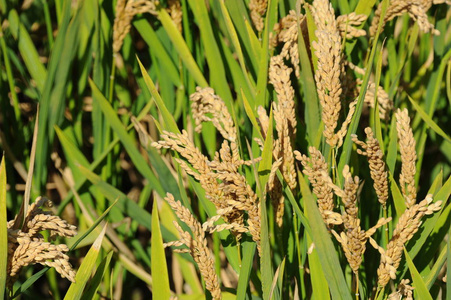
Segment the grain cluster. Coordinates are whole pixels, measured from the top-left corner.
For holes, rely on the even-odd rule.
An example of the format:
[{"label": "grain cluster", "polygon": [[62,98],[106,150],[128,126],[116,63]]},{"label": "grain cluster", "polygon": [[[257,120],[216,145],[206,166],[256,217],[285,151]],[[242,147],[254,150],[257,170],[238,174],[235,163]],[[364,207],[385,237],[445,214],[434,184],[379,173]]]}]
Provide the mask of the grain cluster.
[{"label": "grain cluster", "polygon": [[70,250],[65,244],[54,244],[45,241],[41,232],[46,231],[49,233],[49,241],[55,240],[57,236],[66,237],[72,237],[76,235],[76,227],[67,223],[59,217],[54,215],[49,211],[44,211],[40,208],[44,206],[50,207],[52,205],[51,201],[43,197],[39,197],[29,207],[22,226],[18,225],[18,229],[14,229],[17,219],[8,222],[8,246],[7,285],[10,290],[17,279],[22,269],[28,265],[39,264],[53,268],[64,278],[66,278],[72,282],[75,282],[75,272],[69,262],[69,257],[66,253]]}]

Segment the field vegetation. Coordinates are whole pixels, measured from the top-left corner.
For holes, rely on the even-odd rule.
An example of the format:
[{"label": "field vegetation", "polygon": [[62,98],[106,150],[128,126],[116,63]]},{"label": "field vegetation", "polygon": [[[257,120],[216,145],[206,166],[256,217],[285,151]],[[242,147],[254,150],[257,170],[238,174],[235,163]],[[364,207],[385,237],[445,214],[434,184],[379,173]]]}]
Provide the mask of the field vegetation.
[{"label": "field vegetation", "polygon": [[3,154],[0,172],[0,299],[418,299],[451,299],[451,246],[451,206],[449,202],[451,186],[451,2],[443,0],[137,0],[24,0],[0,0],[0,148]]}]

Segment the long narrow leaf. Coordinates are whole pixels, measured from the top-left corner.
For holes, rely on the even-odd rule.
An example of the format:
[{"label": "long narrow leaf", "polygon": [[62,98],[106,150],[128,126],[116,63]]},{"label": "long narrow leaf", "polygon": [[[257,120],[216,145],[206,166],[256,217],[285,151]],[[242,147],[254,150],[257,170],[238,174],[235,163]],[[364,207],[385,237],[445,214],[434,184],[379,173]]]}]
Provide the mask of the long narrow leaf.
[{"label": "long narrow leaf", "polygon": [[433,299],[428,290],[423,279],[417,270],[415,266],[406,249],[404,247],[404,252],[409,269],[412,276],[413,282],[414,291],[416,295],[416,297],[415,298],[427,300],[431,300]]},{"label": "long narrow leaf", "polygon": [[7,181],[6,174],[5,161],[5,157],[3,154],[0,169],[0,300],[3,300],[5,295],[7,275],[7,268],[8,246],[7,220],[6,194],[6,185]]},{"label": "long narrow leaf", "polygon": [[163,246],[163,242],[160,229],[159,218],[157,205],[157,201],[154,201],[152,213],[153,218],[152,221],[151,253],[152,260],[151,261],[151,273],[153,277],[153,291],[154,299],[160,299],[162,300],[170,298],[170,293],[169,280],[166,259],[165,252]]},{"label": "long narrow leaf", "polygon": [[95,266],[96,261],[100,251],[102,242],[107,227],[106,223],[102,231],[95,241],[85,257],[77,273],[74,284],[73,282],[68,290],[64,299],[71,300],[77,300],[81,298],[84,289],[91,277],[91,274]]},{"label": "long narrow leaf", "polygon": [[303,196],[305,208],[307,213],[307,217],[309,221],[312,233],[312,238],[318,253],[326,279],[329,285],[330,291],[333,299],[346,299],[351,300],[352,298],[344,277],[337,254],[334,247],[319,211],[312,194],[303,176],[300,176],[301,191]]}]

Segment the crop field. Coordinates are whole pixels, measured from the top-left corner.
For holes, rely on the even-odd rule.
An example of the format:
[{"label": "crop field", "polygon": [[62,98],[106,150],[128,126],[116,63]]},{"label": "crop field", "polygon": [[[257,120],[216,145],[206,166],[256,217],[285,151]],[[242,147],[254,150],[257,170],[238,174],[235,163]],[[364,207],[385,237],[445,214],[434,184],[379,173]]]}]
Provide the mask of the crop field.
[{"label": "crop field", "polygon": [[326,299],[451,299],[451,204],[451,1],[445,0],[23,0],[0,0],[0,299],[180,299]]}]

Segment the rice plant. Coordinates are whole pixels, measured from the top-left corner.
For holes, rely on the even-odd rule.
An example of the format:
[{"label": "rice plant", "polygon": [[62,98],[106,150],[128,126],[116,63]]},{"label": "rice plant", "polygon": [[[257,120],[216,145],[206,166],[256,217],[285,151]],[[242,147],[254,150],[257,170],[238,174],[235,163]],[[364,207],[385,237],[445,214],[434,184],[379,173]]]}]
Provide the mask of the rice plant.
[{"label": "rice plant", "polygon": [[0,173],[0,299],[327,299],[450,299],[451,245],[450,234],[451,152],[451,2],[443,0],[330,0],[201,0],[31,1],[0,0],[0,94],[0,145],[3,155]]}]

